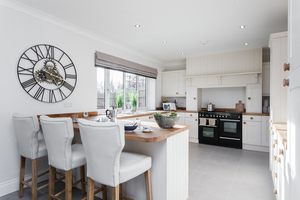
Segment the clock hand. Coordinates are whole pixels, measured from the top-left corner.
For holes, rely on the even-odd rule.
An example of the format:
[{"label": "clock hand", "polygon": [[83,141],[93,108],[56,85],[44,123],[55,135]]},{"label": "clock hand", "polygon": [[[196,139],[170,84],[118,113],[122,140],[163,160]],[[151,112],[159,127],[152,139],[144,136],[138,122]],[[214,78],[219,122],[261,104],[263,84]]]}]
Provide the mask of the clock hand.
[{"label": "clock hand", "polygon": [[63,81],[68,82],[68,81],[64,79],[49,72],[43,69],[42,71],[43,71],[47,73],[53,77],[57,78]]}]

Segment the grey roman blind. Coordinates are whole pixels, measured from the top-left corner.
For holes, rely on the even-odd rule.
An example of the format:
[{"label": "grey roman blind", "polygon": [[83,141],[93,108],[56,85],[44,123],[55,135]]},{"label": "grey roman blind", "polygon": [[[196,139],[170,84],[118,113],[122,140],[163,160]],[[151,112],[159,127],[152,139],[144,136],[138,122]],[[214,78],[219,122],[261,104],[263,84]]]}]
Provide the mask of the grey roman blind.
[{"label": "grey roman blind", "polygon": [[157,69],[156,69],[143,65],[133,62],[120,58],[110,55],[100,52],[96,51],[95,56],[95,66],[98,67],[103,67],[109,69],[117,70],[125,72],[143,76],[156,79],[158,74]]}]

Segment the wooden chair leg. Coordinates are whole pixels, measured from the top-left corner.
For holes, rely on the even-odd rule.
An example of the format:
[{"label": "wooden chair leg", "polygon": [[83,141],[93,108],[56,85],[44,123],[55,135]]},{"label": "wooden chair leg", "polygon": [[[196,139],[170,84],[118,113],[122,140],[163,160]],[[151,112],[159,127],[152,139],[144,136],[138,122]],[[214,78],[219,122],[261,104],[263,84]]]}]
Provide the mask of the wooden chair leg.
[{"label": "wooden chair leg", "polygon": [[145,177],[145,182],[146,190],[147,200],[152,200],[152,190],[151,175],[151,169],[148,170],[144,173]]},{"label": "wooden chair leg", "polygon": [[72,200],[72,183],[73,185],[72,180],[72,169],[71,169],[65,172],[65,200]]},{"label": "wooden chair leg", "polygon": [[21,158],[20,161],[20,175],[19,190],[19,198],[23,197],[23,193],[24,185],[23,183],[25,174],[25,164],[26,158],[22,156],[19,158]]},{"label": "wooden chair leg", "polygon": [[80,170],[81,184],[81,188],[83,196],[85,193],[86,195],[85,180],[85,168],[86,167],[82,166],[81,165]]},{"label": "wooden chair leg", "polygon": [[49,185],[48,200],[52,200],[52,197],[50,196],[54,195],[54,188],[56,173],[56,168],[55,168],[50,165],[49,168]]},{"label": "wooden chair leg", "polygon": [[103,198],[101,199],[106,200],[107,200],[107,186],[106,185],[102,185],[103,190],[102,192],[102,196]]},{"label": "wooden chair leg", "polygon": [[37,184],[38,168],[38,159],[33,159],[32,162],[32,189],[31,187],[32,192],[31,190],[32,196],[32,200],[37,200]]},{"label": "wooden chair leg", "polygon": [[120,200],[122,200],[122,184],[119,184],[119,192]]},{"label": "wooden chair leg", "polygon": [[88,177],[88,187],[87,191],[88,189],[87,194],[87,200],[94,200],[94,185],[95,183],[93,179],[92,181],[92,179]]},{"label": "wooden chair leg", "polygon": [[119,185],[115,187],[112,187],[112,200],[119,200],[119,195],[120,197],[119,190]]}]

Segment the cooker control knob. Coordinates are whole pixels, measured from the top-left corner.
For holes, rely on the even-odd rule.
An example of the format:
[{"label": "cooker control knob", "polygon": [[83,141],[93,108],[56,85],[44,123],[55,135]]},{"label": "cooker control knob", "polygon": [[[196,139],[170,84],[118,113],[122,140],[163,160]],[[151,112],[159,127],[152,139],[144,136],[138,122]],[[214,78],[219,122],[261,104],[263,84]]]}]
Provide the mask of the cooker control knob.
[{"label": "cooker control knob", "polygon": [[228,116],[225,116],[226,119]]}]

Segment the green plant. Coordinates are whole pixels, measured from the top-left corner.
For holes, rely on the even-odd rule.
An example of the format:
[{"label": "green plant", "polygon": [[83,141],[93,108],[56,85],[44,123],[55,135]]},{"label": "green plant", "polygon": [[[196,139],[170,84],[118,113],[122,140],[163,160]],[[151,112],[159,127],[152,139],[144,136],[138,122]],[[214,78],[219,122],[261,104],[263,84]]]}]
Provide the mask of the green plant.
[{"label": "green plant", "polygon": [[171,114],[170,112],[168,116],[177,116],[177,113],[173,112],[171,112]]},{"label": "green plant", "polygon": [[130,104],[131,102],[132,107],[137,107],[138,95],[138,93],[136,92],[131,92],[129,93],[128,93]]},{"label": "green plant", "polygon": [[162,114],[158,112],[157,112],[153,115],[158,116],[162,116]]},{"label": "green plant", "polygon": [[116,96],[117,106],[118,108],[122,108],[123,106],[123,94],[124,93],[120,92],[119,93],[118,92]]}]

